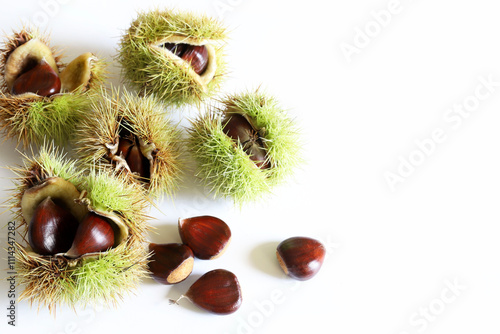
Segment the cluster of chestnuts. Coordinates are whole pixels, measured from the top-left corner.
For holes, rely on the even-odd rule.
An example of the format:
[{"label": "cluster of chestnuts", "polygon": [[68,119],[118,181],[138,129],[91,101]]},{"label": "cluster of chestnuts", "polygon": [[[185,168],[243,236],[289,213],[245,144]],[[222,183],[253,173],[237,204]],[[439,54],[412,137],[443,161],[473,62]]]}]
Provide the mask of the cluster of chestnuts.
[{"label": "cluster of chestnuts", "polygon": [[[58,142],[74,144],[80,162],[95,179],[102,175],[106,181],[88,190],[80,189],[78,178],[84,173],[69,170],[77,163],[47,159],[34,160],[20,175],[16,198],[26,202],[31,192],[39,192],[28,204],[14,203],[27,230],[28,247],[18,249],[18,256],[29,297],[51,306],[72,299],[73,291],[65,288],[66,279],[77,292],[75,296],[101,297],[105,299],[119,295],[114,286],[122,284],[125,290],[145,274],[146,262],[152,279],[168,286],[184,281],[193,271],[195,259],[210,260],[218,258],[226,251],[231,240],[231,230],[225,222],[213,216],[201,216],[178,220],[181,243],[150,244],[145,248],[146,217],[142,203],[162,193],[172,194],[181,171],[180,147],[185,146],[198,163],[196,174],[215,195],[232,198],[239,205],[271,192],[271,188],[285,180],[300,163],[300,147],[295,124],[273,97],[258,91],[229,96],[219,101],[223,107],[210,107],[205,114],[191,121],[187,139],[181,139],[181,135],[159,110],[168,105],[198,104],[216,94],[226,71],[223,51],[227,33],[221,23],[213,19],[182,12],[154,10],[139,15],[122,38],[117,59],[120,63],[125,81],[141,93],[135,95],[125,92],[122,100],[101,87],[105,67],[91,52],[81,55],[65,66],[45,39],[31,31],[23,31],[6,42],[10,47],[0,51],[1,93],[10,96],[0,99],[0,111],[10,111],[0,115],[0,128],[10,128],[8,135],[13,138],[19,133],[27,133],[25,141],[59,131]],[[199,307],[215,314],[230,314],[238,310],[242,302],[242,291],[236,275],[226,269],[214,269],[197,279],[177,301],[185,297]],[[304,237],[292,237],[281,242],[276,249],[277,262],[288,276],[300,280],[309,280],[321,269],[326,249],[318,240]],[[27,130],[24,120],[26,114],[42,121]],[[99,293],[88,293],[109,270],[107,283],[99,286]],[[23,122],[11,120],[19,106],[24,106]],[[77,274],[76,270],[94,262],[103,262]],[[117,178],[121,183],[111,191],[107,189]],[[72,188],[71,199],[62,190]],[[111,192],[117,201],[106,201]],[[39,279],[38,272],[43,272],[45,279]],[[92,191],[95,198],[85,198]],[[46,285],[37,287],[38,279]],[[130,201],[123,201],[132,192]],[[106,189],[110,192],[99,197]]]},{"label": "cluster of chestnuts", "polygon": [[[192,272],[195,258],[206,260],[216,259],[225,252],[231,240],[231,231],[228,225],[219,218],[211,216],[200,216],[184,219],[179,219],[178,227],[182,243],[172,243],[160,244],[150,243],[149,247],[150,255],[149,270],[153,279],[162,284],[176,284],[186,279]],[[210,312],[217,314],[230,314],[236,311],[241,306],[242,300],[241,288],[237,277],[231,272],[224,269],[216,269],[206,273],[190,286],[186,293],[177,300],[170,301],[177,304],[180,299],[187,298],[196,305]],[[325,256],[325,248],[320,242],[314,239],[303,237],[294,237],[281,242],[277,248],[277,257],[280,265],[287,275],[298,280],[307,280],[313,277],[320,269]]]},{"label": "cluster of chestnuts", "polygon": [[63,205],[55,203],[50,196],[40,203],[36,208],[29,224],[28,235],[30,247],[37,253],[41,255],[53,255],[62,254],[69,258],[77,258],[83,255],[93,253],[102,252],[112,247],[115,243],[115,233],[111,223],[104,217],[92,212],[87,213],[81,222],[67,209]]}]

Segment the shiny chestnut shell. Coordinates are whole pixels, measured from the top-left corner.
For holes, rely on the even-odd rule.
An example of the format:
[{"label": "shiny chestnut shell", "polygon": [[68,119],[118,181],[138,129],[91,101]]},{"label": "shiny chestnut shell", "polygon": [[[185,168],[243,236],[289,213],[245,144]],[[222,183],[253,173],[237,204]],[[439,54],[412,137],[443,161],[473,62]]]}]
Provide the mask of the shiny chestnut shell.
[{"label": "shiny chestnut shell", "polygon": [[78,220],[73,216],[69,210],[55,203],[49,196],[40,203],[35,210],[28,229],[28,240],[33,251],[41,255],[52,255],[65,252],[70,248],[76,233],[78,226]]},{"label": "shiny chestnut shell", "polygon": [[182,242],[191,248],[196,257],[204,260],[215,259],[222,255],[228,246],[231,240],[231,231],[228,225],[223,221],[216,217],[206,215],[183,219],[179,219],[178,228],[179,226],[179,232]]},{"label": "shiny chestnut shell", "polygon": [[199,278],[188,290],[185,295],[187,297],[196,305],[210,312],[223,315],[233,313],[238,310],[242,302],[242,296],[240,284],[236,276],[230,271],[223,269],[217,269],[208,272]]},{"label": "shiny chestnut shell", "polygon": [[283,241],[278,245],[276,254],[280,265],[284,272],[291,277],[300,280],[306,280],[310,279],[317,274],[321,267],[326,253],[323,245],[317,240],[306,237],[293,237]]},{"label": "shiny chestnut shell", "polygon": [[191,249],[186,245],[178,243],[160,244],[150,243],[149,248],[150,255],[148,264],[151,275],[152,278],[159,283],[168,285],[178,283],[186,279],[192,271],[194,260],[194,255]]}]

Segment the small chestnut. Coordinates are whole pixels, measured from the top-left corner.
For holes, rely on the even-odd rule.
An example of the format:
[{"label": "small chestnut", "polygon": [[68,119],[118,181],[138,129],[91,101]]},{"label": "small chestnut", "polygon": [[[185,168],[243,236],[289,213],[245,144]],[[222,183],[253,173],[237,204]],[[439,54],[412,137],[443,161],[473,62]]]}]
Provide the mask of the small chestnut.
[{"label": "small chestnut", "polygon": [[186,245],[178,243],[160,244],[150,243],[149,247],[150,257],[150,261],[148,264],[151,275],[154,280],[162,284],[176,284],[186,279],[192,272],[194,261],[194,255],[191,249]]},{"label": "small chestnut", "polygon": [[213,313],[222,315],[231,314],[238,310],[242,302],[242,296],[240,284],[236,276],[230,271],[222,269],[217,269],[208,272],[202,276],[192,284],[186,293],[176,300],[170,300],[170,303],[178,304],[179,300],[185,297],[189,299],[193,303],[201,308]]},{"label": "small chestnut", "polygon": [[113,228],[106,218],[90,211],[79,224],[77,231],[70,250],[66,252],[65,256],[72,258],[77,258],[85,254],[105,251],[113,246],[115,240]]},{"label": "small chestnut", "polygon": [[192,249],[194,254],[197,258],[206,260],[216,259],[224,253],[231,240],[231,232],[229,226],[219,218],[211,216],[199,216],[191,218],[179,219],[178,223],[180,236],[183,243]]},{"label": "small chestnut", "polygon": [[307,280],[313,277],[321,268],[325,255],[325,248],[320,242],[314,239],[305,237],[293,237],[283,241],[278,245],[276,254],[280,265],[286,275],[299,280]]},{"label": "small chestnut", "polygon": [[35,252],[41,255],[52,255],[65,252],[70,248],[78,227],[78,221],[69,210],[55,203],[50,196],[49,196],[38,205],[35,210],[28,229],[28,240],[31,247]]},{"label": "small chestnut", "polygon": [[13,83],[12,92],[13,95],[17,95],[27,93],[35,93],[41,96],[45,96],[47,97],[59,93],[61,88],[61,81],[58,74],[54,70],[43,58],[40,63],[19,76]]}]

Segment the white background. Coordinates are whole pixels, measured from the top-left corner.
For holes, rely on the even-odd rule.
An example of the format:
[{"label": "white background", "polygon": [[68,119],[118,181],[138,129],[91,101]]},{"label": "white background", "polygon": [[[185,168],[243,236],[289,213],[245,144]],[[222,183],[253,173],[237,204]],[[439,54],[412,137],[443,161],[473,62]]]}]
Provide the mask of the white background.
[{"label": "white background", "polygon": [[[145,333],[370,333],[374,334],[455,333],[498,333],[500,305],[499,232],[500,146],[500,54],[498,8],[492,0],[391,0],[291,1],[236,0],[161,1],[27,0],[5,3],[0,13],[0,27],[6,34],[19,27],[21,19],[36,22],[52,33],[52,44],[66,49],[66,62],[89,50],[111,61],[123,32],[135,17],[137,10],[171,6],[194,10],[221,18],[231,30],[227,54],[231,72],[222,92],[229,93],[262,86],[276,96],[300,125],[306,163],[289,182],[264,201],[236,209],[230,201],[211,199],[190,176],[175,198],[159,204],[161,211],[152,211],[159,234],[149,236],[155,242],[178,242],[176,219],[207,213],[224,219],[233,230],[233,240],[223,257],[213,261],[196,261],[192,277],[171,288],[146,279],[135,295],[127,296],[118,308],[58,309],[56,319],[44,309],[38,311],[24,300],[17,305],[17,328],[7,326],[7,283],[0,283],[0,328],[1,333],[122,333],[130,331]],[[179,297],[199,275],[217,267],[234,271],[243,287],[244,301],[239,311],[229,316],[210,315],[183,300],[180,306],[170,306],[167,299]],[[273,255],[278,242],[296,234],[323,239],[329,254],[317,277],[297,285],[282,274]],[[14,165],[22,163],[14,142],[1,143],[1,165]],[[5,198],[11,185],[9,170],[1,170],[1,196]],[[196,116],[199,110],[176,110],[173,116],[187,126],[186,118]],[[120,84],[119,69],[117,64],[112,64],[113,84]],[[460,116],[452,110],[465,102],[470,112]],[[401,175],[392,189],[385,176]],[[429,142],[435,132],[441,133],[438,144]],[[0,216],[2,226],[8,223],[9,213]],[[349,44],[357,53],[345,56]],[[494,82],[487,88],[480,80]],[[1,236],[4,246],[6,235],[5,229]]]}]

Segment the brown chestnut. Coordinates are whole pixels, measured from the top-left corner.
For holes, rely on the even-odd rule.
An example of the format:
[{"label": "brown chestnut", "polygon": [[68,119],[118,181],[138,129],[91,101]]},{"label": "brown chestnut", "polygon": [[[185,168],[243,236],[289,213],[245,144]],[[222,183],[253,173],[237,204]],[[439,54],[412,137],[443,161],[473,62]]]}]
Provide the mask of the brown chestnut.
[{"label": "brown chestnut", "polygon": [[121,156],[126,161],[129,168],[131,172],[136,174],[140,176],[141,178],[146,179],[150,179],[150,163],[148,159],[143,155],[140,148],[137,137],[124,128],[122,128],[120,132],[120,136],[118,144],[118,150],[117,154]]},{"label": "brown chestnut", "polygon": [[278,245],[276,254],[280,265],[286,275],[299,280],[307,280],[313,277],[321,268],[325,255],[325,248],[320,242],[314,239],[305,237],[293,237],[283,241]]},{"label": "brown chestnut", "polygon": [[17,95],[27,93],[35,93],[41,96],[45,96],[47,97],[59,93],[61,88],[61,81],[58,74],[54,70],[43,58],[38,64],[21,75],[14,81],[11,92],[13,95]]},{"label": "brown chestnut", "polygon": [[241,288],[238,279],[232,272],[222,269],[217,269],[208,272],[202,276],[192,284],[188,291],[177,300],[170,300],[170,302],[178,304],[179,300],[185,297],[201,308],[213,313],[222,315],[231,314],[238,310],[242,302],[242,297]]},{"label": "brown chestnut", "polygon": [[202,45],[198,46],[192,45],[187,45],[183,53],[180,57],[190,64],[193,69],[197,74],[201,75],[205,71],[208,66],[208,51],[206,47]]},{"label": "brown chestnut", "polygon": [[219,218],[211,216],[199,216],[191,218],[179,219],[178,223],[180,236],[183,243],[192,249],[195,256],[200,259],[208,260],[217,258],[224,253],[231,240],[231,232],[229,226]]},{"label": "brown chestnut", "polygon": [[55,203],[50,196],[49,196],[38,205],[35,210],[28,229],[28,240],[33,251],[41,255],[52,255],[65,252],[70,248],[76,233],[78,226],[78,220],[73,216],[69,210]]},{"label": "brown chestnut", "polygon": [[194,255],[191,249],[186,245],[178,243],[160,244],[150,243],[149,248],[150,256],[148,265],[153,279],[162,284],[176,284],[186,279],[192,272],[194,261]]},{"label": "brown chestnut", "polygon": [[226,134],[227,135],[242,147],[245,152],[258,168],[262,169],[266,169],[270,167],[270,165],[265,148],[257,130],[256,131],[246,117],[237,113],[227,113],[223,121],[223,129]]},{"label": "brown chestnut", "polygon": [[185,50],[188,45],[189,44],[179,43],[164,43],[162,46],[174,54],[179,57],[181,57]]},{"label": "brown chestnut", "polygon": [[74,240],[70,249],[65,255],[71,258],[76,258],[85,254],[105,251],[113,246],[115,241],[114,232],[110,222],[105,218],[93,212],[89,212],[79,224]]}]

